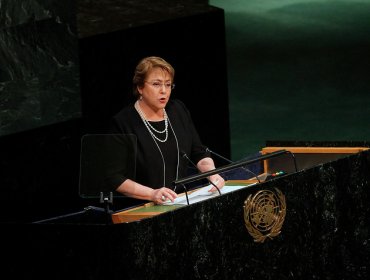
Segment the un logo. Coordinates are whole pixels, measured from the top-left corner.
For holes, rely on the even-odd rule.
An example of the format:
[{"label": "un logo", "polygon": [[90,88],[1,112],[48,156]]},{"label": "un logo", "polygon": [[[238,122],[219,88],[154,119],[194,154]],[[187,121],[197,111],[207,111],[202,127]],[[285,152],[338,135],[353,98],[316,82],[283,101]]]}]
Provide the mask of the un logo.
[{"label": "un logo", "polygon": [[286,213],[286,206],[285,197],[279,189],[275,188],[275,192],[268,190],[262,190],[257,192],[254,196],[250,195],[247,198],[244,203],[244,217],[245,225],[250,235],[253,237],[255,242],[263,243],[268,238],[272,239],[280,234],[282,226],[284,222]]}]

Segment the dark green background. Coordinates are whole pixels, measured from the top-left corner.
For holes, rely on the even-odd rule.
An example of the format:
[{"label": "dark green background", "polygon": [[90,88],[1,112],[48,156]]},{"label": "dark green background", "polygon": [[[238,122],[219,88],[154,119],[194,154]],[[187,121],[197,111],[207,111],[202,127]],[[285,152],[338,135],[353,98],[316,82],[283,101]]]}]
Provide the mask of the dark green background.
[{"label": "dark green background", "polygon": [[339,141],[346,140],[362,141],[370,139],[370,19],[370,1],[360,1],[350,0],[346,1],[260,0],[211,0],[208,4],[225,9],[226,38],[228,63],[228,76],[232,158],[236,160],[255,152],[265,145],[265,140]]}]

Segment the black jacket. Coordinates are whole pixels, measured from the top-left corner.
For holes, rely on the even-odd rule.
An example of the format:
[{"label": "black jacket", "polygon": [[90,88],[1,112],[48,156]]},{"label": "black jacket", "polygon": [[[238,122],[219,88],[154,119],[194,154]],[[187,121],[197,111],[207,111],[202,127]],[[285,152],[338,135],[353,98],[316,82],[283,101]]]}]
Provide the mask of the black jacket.
[{"label": "black jacket", "polygon": [[[189,163],[183,156],[185,153],[195,164],[203,158],[211,156],[203,145],[193,123],[190,113],[184,104],[178,100],[171,99],[167,104],[165,109],[167,113],[169,121],[169,133],[168,140],[164,143],[154,140],[140,117],[133,104],[131,104],[124,108],[113,118],[110,132],[114,134],[125,134],[136,135],[136,173],[133,179],[122,170],[114,175],[111,180],[112,188],[115,189],[128,178],[147,186],[154,188],[159,188],[164,186],[172,188],[172,182],[188,175],[188,167]],[[164,127],[164,121],[160,122],[153,122],[152,124],[162,130]]]}]

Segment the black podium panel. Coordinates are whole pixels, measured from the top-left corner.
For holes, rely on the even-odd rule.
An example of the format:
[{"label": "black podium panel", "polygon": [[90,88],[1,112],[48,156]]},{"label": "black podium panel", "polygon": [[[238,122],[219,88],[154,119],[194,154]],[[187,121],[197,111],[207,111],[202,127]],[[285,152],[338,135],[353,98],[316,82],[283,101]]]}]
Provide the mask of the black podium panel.
[{"label": "black podium panel", "polygon": [[[7,267],[20,274],[33,278],[48,276],[55,279],[197,279],[366,279],[369,275],[368,265],[370,257],[369,233],[370,227],[369,217],[370,209],[368,201],[370,197],[370,152],[366,151],[281,177],[156,216],[136,222],[109,225],[99,224],[34,224],[24,228],[22,240],[16,245],[22,248],[27,254],[20,254],[18,260]],[[247,227],[244,219],[246,199],[262,191],[273,191],[278,189],[285,198],[286,214],[279,233],[266,238],[263,242],[255,242]],[[20,262],[30,270],[18,270],[13,268]]]}]

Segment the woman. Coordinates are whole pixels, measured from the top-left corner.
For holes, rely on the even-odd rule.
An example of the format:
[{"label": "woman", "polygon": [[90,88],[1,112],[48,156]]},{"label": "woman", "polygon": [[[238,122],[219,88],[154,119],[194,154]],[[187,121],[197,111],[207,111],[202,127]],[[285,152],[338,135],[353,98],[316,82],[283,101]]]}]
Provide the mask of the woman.
[{"label": "woman", "polygon": [[[201,142],[190,115],[183,103],[177,100],[170,100],[171,91],[174,87],[174,68],[162,58],[153,56],[142,59],[136,67],[133,79],[133,90],[137,99],[135,103],[123,108],[113,119],[113,133],[128,134],[135,134],[137,139],[136,177],[135,181],[129,178],[123,178],[116,191],[133,198],[152,201],[157,204],[161,204],[168,199],[172,201],[178,196],[172,188],[172,182],[187,175],[188,162],[184,155],[188,156],[202,173],[216,168],[213,161]],[[223,188],[224,180],[220,175],[216,174],[208,178],[219,188]],[[209,191],[216,191],[215,186]]]}]

